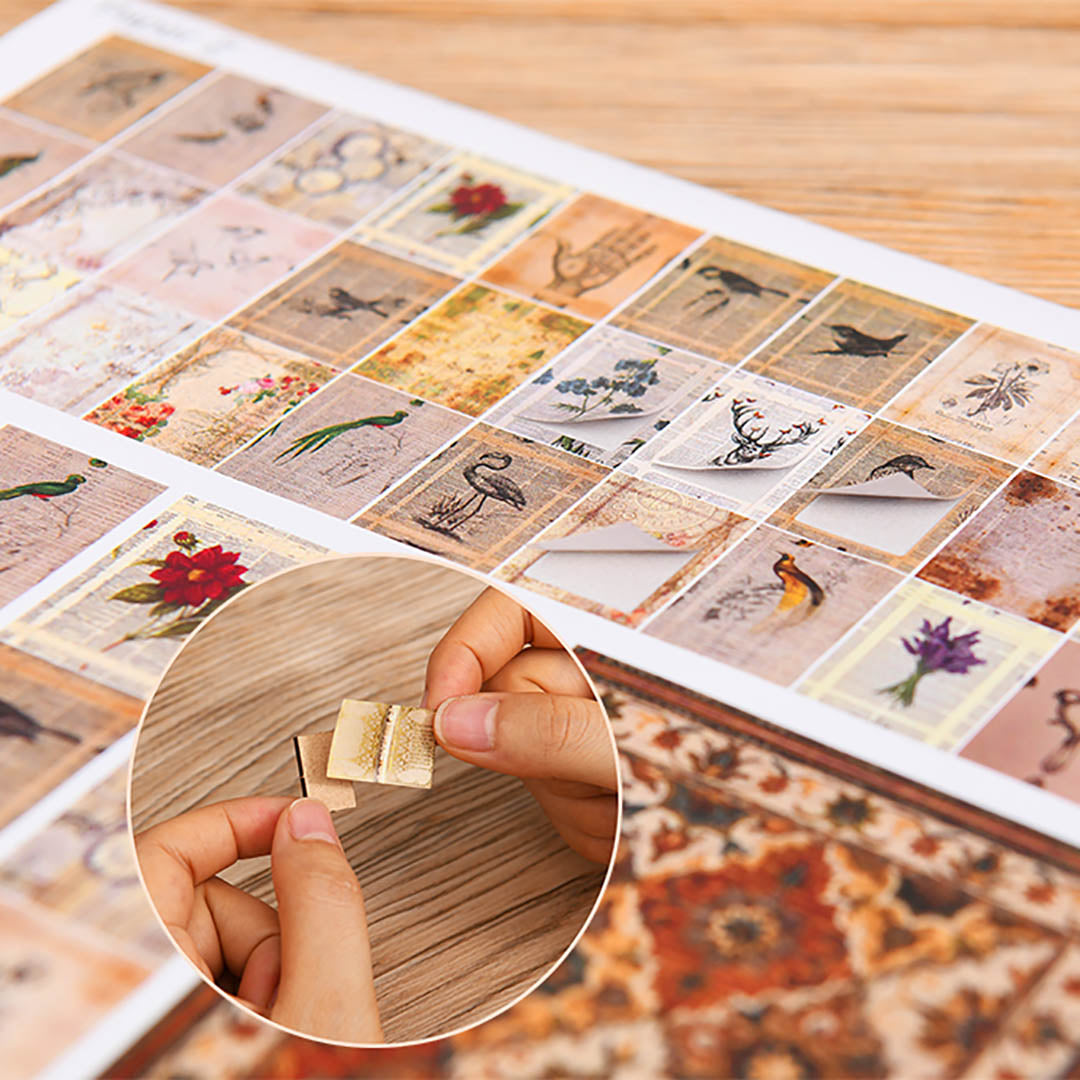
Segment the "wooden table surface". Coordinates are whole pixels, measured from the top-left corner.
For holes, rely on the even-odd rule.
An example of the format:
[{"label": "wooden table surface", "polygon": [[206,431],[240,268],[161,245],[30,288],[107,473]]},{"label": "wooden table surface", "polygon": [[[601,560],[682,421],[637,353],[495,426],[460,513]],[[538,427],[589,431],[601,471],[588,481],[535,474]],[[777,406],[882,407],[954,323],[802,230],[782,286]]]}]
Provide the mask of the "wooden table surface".
[{"label": "wooden table surface", "polygon": [[[293,570],[250,589],[221,611],[186,644],[152,698],[136,747],[130,806],[136,832],[198,806],[242,795],[300,795],[292,743],[294,734],[331,730],[343,697],[416,704],[421,696],[427,656],[446,628],[484,587],[458,570],[404,558],[354,557],[322,562]],[[462,763],[438,750],[432,791],[356,783],[358,807],[335,814],[335,822],[365,895],[381,1017],[388,1042],[431,1037],[490,1015],[538,982],[571,944],[598,898],[604,871],[569,850],[519,780]],[[267,857],[239,862],[224,877],[267,901],[273,900]]]},{"label": "wooden table surface", "polygon": [[[357,67],[620,156],[1073,306],[1080,304],[1080,4],[1073,0],[736,0],[190,0],[179,6],[318,56]],[[0,30],[44,7],[40,0],[0,0]]]}]

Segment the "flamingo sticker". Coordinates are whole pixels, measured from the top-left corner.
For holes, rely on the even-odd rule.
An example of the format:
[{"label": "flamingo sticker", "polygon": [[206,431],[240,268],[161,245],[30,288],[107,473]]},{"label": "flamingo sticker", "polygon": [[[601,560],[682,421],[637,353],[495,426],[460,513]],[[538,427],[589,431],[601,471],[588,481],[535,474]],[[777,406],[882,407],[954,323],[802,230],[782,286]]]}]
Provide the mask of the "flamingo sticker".
[{"label": "flamingo sticker", "polygon": [[527,504],[526,497],[517,484],[501,473],[513,464],[513,456],[502,452],[487,452],[462,470],[462,476],[473,492],[468,495],[445,495],[436,500],[425,515],[414,518],[422,527],[460,540],[459,529],[478,515],[489,500],[494,500],[514,510],[523,510]]}]

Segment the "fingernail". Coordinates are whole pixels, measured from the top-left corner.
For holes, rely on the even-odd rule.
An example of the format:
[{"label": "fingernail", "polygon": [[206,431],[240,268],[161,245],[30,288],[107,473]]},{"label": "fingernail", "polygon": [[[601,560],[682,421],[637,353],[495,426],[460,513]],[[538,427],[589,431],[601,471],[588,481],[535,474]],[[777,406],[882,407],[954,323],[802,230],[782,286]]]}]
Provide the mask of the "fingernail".
[{"label": "fingernail", "polygon": [[321,801],[313,798],[304,798],[293,801],[288,810],[288,825],[291,836],[297,840],[322,840],[340,847],[340,842],[333,825],[329,810]]},{"label": "fingernail", "polygon": [[468,751],[485,751],[494,748],[494,717],[497,707],[497,701],[481,697],[450,698],[437,710],[435,723],[440,742],[448,747]]}]

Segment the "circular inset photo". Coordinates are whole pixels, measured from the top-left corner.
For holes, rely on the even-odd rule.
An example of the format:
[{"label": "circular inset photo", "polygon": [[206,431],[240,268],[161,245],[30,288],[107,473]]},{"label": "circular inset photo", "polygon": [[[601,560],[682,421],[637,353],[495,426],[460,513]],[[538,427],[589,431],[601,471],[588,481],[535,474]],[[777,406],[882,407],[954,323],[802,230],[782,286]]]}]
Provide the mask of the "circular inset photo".
[{"label": "circular inset photo", "polygon": [[[132,764],[129,810],[140,874],[153,906],[180,951],[219,992],[296,1034],[355,1046],[439,1038],[494,1016],[540,983],[575,942],[597,904],[613,855],[619,813],[617,755],[608,720],[581,665],[548,628],[517,601],[470,574],[418,556],[350,556],[314,562],[238,591],[187,640],[149,701],[137,734]],[[159,567],[167,618],[182,617],[189,595],[213,584],[195,556]]]}]

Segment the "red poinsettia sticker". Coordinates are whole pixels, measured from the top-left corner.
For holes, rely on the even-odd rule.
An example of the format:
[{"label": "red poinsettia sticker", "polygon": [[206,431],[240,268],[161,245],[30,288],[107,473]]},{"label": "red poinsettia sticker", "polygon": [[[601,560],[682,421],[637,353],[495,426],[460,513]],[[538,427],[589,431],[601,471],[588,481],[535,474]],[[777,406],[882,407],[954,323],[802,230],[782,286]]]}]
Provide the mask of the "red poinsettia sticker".
[{"label": "red poinsettia sticker", "polygon": [[150,577],[160,582],[163,587],[162,600],[166,603],[179,603],[194,608],[233,590],[242,583],[242,576],[247,568],[238,564],[239,552],[226,552],[219,543],[190,556],[178,551],[169,552],[163,566],[150,573]]},{"label": "red poinsettia sticker", "polygon": [[450,192],[448,201],[428,207],[428,213],[449,214],[454,222],[461,222],[457,227],[443,230],[439,235],[476,233],[492,222],[510,217],[522,208],[523,202],[510,202],[503,188],[497,184],[489,182],[477,183],[472,175],[464,173],[458,186]]},{"label": "red poinsettia sticker", "polygon": [[240,552],[224,551],[221,543],[204,547],[196,535],[187,530],[179,530],[171,537],[176,547],[163,558],[142,559],[133,565],[151,565],[150,580],[129,585],[111,596],[110,600],[130,604],[149,605],[148,618],[145,625],[108,646],[112,648],[128,641],[151,638],[183,637],[195,630],[205,619],[231,596],[248,585],[243,579],[248,567],[239,564]]}]

